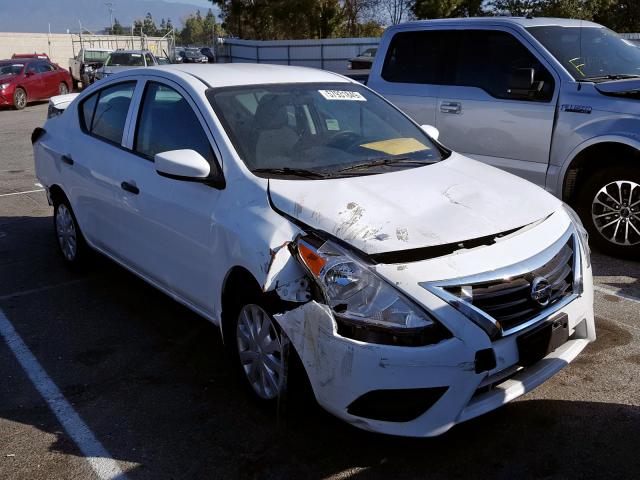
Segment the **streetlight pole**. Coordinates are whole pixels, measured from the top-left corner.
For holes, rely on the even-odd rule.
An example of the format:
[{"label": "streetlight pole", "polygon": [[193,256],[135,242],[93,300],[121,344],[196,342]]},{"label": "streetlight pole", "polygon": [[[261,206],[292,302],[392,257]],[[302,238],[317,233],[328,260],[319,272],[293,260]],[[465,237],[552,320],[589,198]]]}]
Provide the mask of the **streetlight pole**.
[{"label": "streetlight pole", "polygon": [[114,3],[112,2],[105,2],[105,5],[108,9],[110,17],[110,32],[113,36],[113,17]]}]

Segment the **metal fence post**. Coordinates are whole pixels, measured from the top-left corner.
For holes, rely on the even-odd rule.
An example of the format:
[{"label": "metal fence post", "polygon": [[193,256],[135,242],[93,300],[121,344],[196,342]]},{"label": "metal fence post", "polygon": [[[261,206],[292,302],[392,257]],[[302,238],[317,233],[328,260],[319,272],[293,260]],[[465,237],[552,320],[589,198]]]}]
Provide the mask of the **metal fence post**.
[{"label": "metal fence post", "polygon": [[[325,65],[324,58],[324,44],[325,43],[321,43],[320,47],[321,59],[321,69],[324,69]],[[322,42],[322,40],[320,41]]]}]

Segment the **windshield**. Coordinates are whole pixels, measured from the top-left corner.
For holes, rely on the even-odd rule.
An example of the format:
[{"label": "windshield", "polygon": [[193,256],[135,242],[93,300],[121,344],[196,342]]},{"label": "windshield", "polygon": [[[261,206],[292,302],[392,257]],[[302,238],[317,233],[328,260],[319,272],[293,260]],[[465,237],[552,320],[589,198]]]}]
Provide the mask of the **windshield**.
[{"label": "windshield", "polygon": [[111,53],[105,63],[105,66],[144,66],[144,60],[142,54],[138,53]]},{"label": "windshield", "polygon": [[630,44],[614,32],[603,27],[577,27],[543,26],[541,27],[529,27],[528,31],[549,50],[576,80],[587,79],[594,77],[611,77],[630,75],[640,75],[640,48]]},{"label": "windshield", "polygon": [[9,75],[16,75],[21,73],[24,67],[24,64],[18,63],[0,63],[0,76]]},{"label": "windshield", "polygon": [[238,153],[249,169],[260,176],[296,176],[321,177],[377,173],[426,165],[441,160],[443,151],[434,145],[423,131],[400,112],[378,96],[360,85],[349,83],[318,83],[310,84],[259,85],[208,90],[207,94],[217,114],[223,123]]},{"label": "windshield", "polygon": [[110,54],[110,52],[106,51],[86,51],[84,57],[84,61],[87,62],[103,62],[107,59]]}]

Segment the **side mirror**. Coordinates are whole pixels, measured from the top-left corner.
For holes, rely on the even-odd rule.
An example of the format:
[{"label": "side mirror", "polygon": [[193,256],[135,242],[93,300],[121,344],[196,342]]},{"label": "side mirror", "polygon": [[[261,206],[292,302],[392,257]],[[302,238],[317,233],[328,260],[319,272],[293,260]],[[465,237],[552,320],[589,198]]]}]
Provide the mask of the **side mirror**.
[{"label": "side mirror", "polygon": [[154,156],[156,170],[159,175],[179,180],[196,181],[202,181],[208,178],[211,170],[209,162],[200,154],[193,150],[187,149],[162,152]]},{"label": "side mirror", "polygon": [[30,77],[34,75],[36,73],[33,71],[29,70],[25,72],[25,77]]},{"label": "side mirror", "polygon": [[429,125],[424,124],[426,125],[421,125],[422,130],[429,136],[434,140],[438,140],[439,136],[439,131],[436,127]]}]

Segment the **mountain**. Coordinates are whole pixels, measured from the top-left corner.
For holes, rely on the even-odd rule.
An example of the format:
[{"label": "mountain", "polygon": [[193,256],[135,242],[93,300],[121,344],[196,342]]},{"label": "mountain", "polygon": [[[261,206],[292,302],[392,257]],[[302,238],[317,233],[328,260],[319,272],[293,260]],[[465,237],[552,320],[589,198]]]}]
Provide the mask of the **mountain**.
[{"label": "mountain", "polygon": [[[78,32],[80,20],[82,27],[95,32],[103,29],[109,25],[109,12],[104,0],[0,0],[0,31],[7,32],[47,32],[50,23],[52,33],[64,33],[68,29],[72,32]],[[113,15],[123,26],[130,26],[135,19],[142,19],[149,11],[158,25],[162,18],[170,18],[175,26],[182,27],[182,19],[195,12],[199,9],[204,16],[208,3],[217,14],[217,8],[211,3],[200,0],[195,0],[193,4],[185,0],[177,2],[158,0],[110,0],[113,4]]]}]

